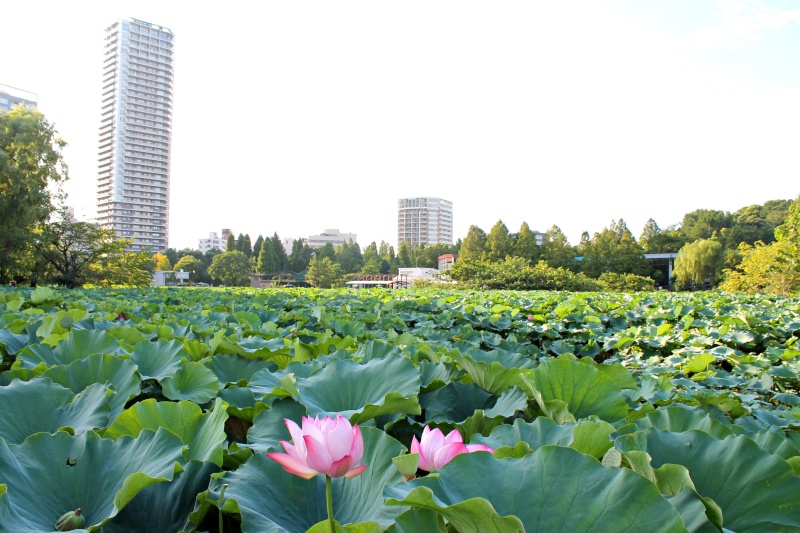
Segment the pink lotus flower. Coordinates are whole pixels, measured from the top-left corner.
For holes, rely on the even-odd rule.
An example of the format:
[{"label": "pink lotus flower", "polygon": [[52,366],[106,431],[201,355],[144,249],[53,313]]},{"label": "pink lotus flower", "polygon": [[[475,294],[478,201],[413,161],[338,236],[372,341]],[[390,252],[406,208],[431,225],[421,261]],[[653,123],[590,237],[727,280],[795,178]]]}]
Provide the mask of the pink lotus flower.
[{"label": "pink lotus flower", "polygon": [[292,421],[284,419],[294,443],[280,441],[287,453],[271,453],[266,455],[279,463],[287,472],[309,480],[319,474],[325,474],[329,477],[356,477],[365,471],[367,465],[355,466],[363,457],[363,439],[358,425],[351,426],[348,420],[338,414],[334,420],[329,417],[321,418],[302,417],[302,428]]},{"label": "pink lotus flower", "polygon": [[446,437],[439,428],[431,430],[427,425],[423,431],[421,440],[417,442],[416,435],[412,440],[410,454],[418,453],[420,457],[418,468],[431,472],[442,467],[453,459],[457,454],[479,451],[486,451],[491,453],[495,450],[485,445],[480,444],[464,445],[461,435],[457,430],[453,430]]}]

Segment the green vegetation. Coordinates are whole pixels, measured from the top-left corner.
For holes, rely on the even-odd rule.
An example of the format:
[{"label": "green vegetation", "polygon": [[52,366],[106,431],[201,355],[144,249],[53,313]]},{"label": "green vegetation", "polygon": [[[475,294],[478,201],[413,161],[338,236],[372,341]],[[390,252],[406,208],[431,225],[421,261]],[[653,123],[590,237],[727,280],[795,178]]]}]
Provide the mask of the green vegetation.
[{"label": "green vegetation", "polygon": [[[0,518],[8,531],[50,531],[61,516],[80,509],[88,531],[213,531],[221,521],[226,532],[307,531],[325,519],[324,478],[306,480],[290,475],[266,456],[291,439],[284,420],[341,415],[362,428],[365,474],[332,486],[337,519],[351,531],[557,531],[585,531],[590,525],[608,531],[787,531],[800,529],[800,441],[797,430],[800,413],[800,299],[774,296],[655,292],[631,294],[593,292],[406,290],[389,291],[154,288],[65,290],[0,288]],[[395,469],[392,459],[404,453],[426,426],[460,434],[466,442],[495,450],[458,455],[432,475],[421,472],[411,481]],[[540,262],[535,268],[558,271]]]}]

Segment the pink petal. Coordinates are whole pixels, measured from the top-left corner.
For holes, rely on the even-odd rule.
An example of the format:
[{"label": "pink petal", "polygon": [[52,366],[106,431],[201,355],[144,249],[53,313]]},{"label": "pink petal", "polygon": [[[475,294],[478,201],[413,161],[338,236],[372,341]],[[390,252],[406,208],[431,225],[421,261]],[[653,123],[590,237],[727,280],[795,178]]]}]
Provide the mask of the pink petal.
[{"label": "pink petal", "polygon": [[494,453],[494,449],[482,444],[471,444],[467,445],[468,452],[485,451],[490,453]]},{"label": "pink petal", "polygon": [[353,438],[353,429],[349,422],[341,416],[337,416],[336,420],[336,424],[332,426],[326,436],[326,441],[324,442],[333,461],[337,461],[350,454]]},{"label": "pink petal", "polygon": [[447,444],[436,450],[434,457],[434,464],[437,469],[442,467],[451,461],[458,454],[467,452],[466,446],[461,443],[454,443],[450,444]]},{"label": "pink petal", "polygon": [[445,438],[445,443],[450,444],[455,443],[459,443],[463,442],[462,436],[458,430],[452,430]]},{"label": "pink petal", "polygon": [[344,475],[344,477],[349,479],[350,478],[356,477],[360,475],[364,472],[367,467],[367,465],[361,465],[352,469]]},{"label": "pink petal", "polygon": [[275,452],[266,455],[277,462],[289,473],[296,475],[305,479],[310,479],[321,473],[310,468],[305,464],[297,459],[287,454]]},{"label": "pink petal", "polygon": [[346,456],[338,461],[334,461],[331,465],[326,474],[333,478],[344,476],[351,468],[354,463],[350,456]]},{"label": "pink petal", "polygon": [[364,447],[363,442],[363,438],[360,429],[358,425],[354,425],[352,432],[352,439],[349,452],[354,464],[360,462],[363,457]]},{"label": "pink petal", "polygon": [[[302,460],[305,456],[306,453],[305,449],[305,445],[303,441],[303,432],[299,426],[293,421],[288,419],[284,419],[292,439],[294,445],[297,449],[295,456]],[[283,448],[286,448],[285,444]],[[286,452],[289,452],[288,448]]]},{"label": "pink petal", "polygon": [[410,453],[416,453],[420,454],[420,447],[419,440],[418,442],[416,436],[413,436],[412,439]]},{"label": "pink petal", "polygon": [[306,464],[317,471],[324,473],[328,473],[331,467],[332,459],[325,445],[310,435],[305,435],[304,440],[306,447],[307,454],[306,459]]}]

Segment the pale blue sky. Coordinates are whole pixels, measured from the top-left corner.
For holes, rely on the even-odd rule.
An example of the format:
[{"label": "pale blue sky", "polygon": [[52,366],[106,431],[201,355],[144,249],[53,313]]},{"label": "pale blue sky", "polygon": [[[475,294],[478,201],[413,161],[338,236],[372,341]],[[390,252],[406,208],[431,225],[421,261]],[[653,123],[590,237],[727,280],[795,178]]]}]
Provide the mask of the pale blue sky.
[{"label": "pale blue sky", "polygon": [[23,10],[9,9],[20,4],[0,1],[5,18],[0,33],[0,82],[38,93],[41,108],[70,145],[65,154],[71,171],[70,200],[82,218],[95,216],[96,155],[104,29],[123,15],[170,27],[176,36],[170,246],[196,248],[198,239],[224,227],[243,233],[301,237],[330,228],[356,233],[360,244],[384,240],[396,246],[396,204],[401,196],[438,196],[454,202],[455,236],[463,238],[472,223],[488,231],[499,218],[514,232],[523,221],[542,232],[556,223],[575,244],[583,230],[593,233],[622,217],[637,237],[650,216],[663,227],[680,222],[684,213],[700,208],[731,210],[777,198],[796,198],[800,191],[800,1],[678,0],[643,2],[638,0],[533,2],[413,1],[391,3],[370,1],[244,2],[65,2],[28,0]]}]

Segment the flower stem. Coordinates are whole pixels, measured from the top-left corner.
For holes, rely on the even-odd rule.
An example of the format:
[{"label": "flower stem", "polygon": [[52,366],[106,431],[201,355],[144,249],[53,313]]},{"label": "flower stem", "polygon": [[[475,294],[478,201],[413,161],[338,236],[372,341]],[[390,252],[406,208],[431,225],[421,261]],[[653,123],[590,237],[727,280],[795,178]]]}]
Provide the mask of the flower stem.
[{"label": "flower stem", "polygon": [[332,490],[332,480],[330,476],[326,475],[326,495],[327,509],[328,517],[330,525],[331,533],[336,533],[335,523],[333,511]]}]

